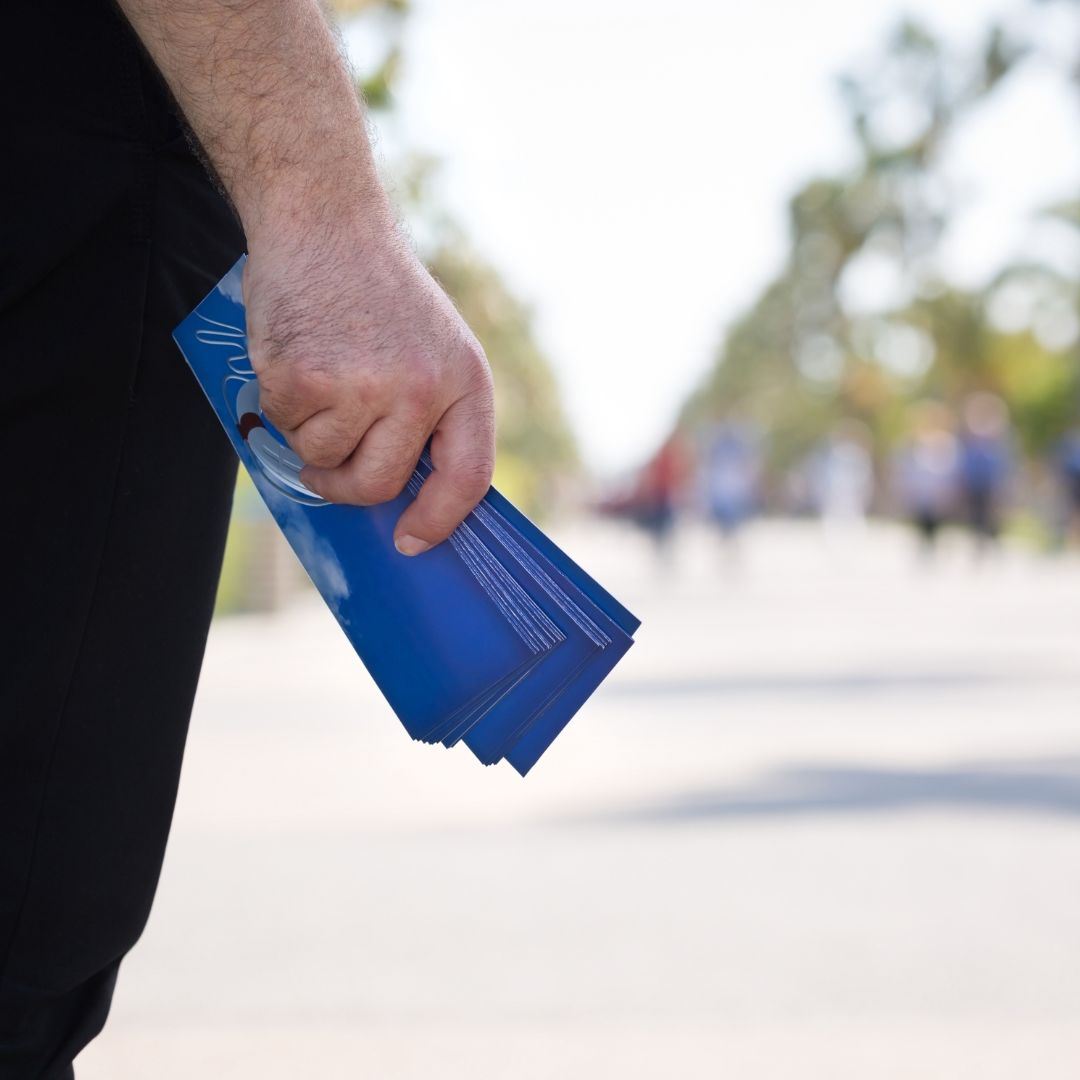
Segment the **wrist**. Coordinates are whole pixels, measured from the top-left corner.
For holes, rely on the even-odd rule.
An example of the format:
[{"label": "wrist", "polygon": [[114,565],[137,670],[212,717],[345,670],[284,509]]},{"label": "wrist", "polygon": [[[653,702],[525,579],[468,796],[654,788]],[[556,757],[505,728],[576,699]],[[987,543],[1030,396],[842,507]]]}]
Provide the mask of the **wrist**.
[{"label": "wrist", "polygon": [[373,169],[351,168],[336,178],[324,171],[297,169],[278,174],[272,182],[255,186],[251,191],[237,191],[233,196],[250,247],[293,245],[306,246],[332,235],[347,234],[373,242],[396,232],[396,217],[390,202]]}]

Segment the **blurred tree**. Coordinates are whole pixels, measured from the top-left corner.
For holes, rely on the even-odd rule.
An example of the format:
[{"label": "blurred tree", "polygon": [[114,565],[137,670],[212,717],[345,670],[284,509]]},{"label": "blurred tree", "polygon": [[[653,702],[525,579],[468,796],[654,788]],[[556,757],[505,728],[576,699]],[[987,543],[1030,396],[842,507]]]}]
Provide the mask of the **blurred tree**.
[{"label": "blurred tree", "polygon": [[496,270],[478,254],[463,236],[442,242],[427,254],[428,267],[453,299],[487,352],[495,375],[496,405],[498,420],[496,484],[529,512],[537,513],[550,504],[555,494],[551,487],[559,476],[574,471],[577,461],[575,445],[561,407],[559,393],[549,365],[536,343],[530,311],[510,292]]},{"label": "blurred tree", "polygon": [[[460,225],[444,210],[434,192],[438,161],[412,150],[388,166],[394,191],[418,241],[421,257],[455,302],[487,352],[495,378],[498,425],[497,486],[529,512],[540,513],[550,504],[559,478],[577,470],[577,453],[550,364],[536,340],[531,313],[525,304],[515,296],[492,264],[481,256]],[[363,30],[366,41],[377,41],[369,68],[357,73],[358,87],[372,110],[392,110],[394,86],[400,74],[408,0],[333,0],[332,6],[340,18]]]},{"label": "blurred tree", "polygon": [[405,18],[410,8],[409,0],[329,0],[330,11],[342,22],[361,22],[367,41],[380,43],[381,47],[364,71],[357,71],[357,85],[367,105],[374,110],[391,108],[393,87],[400,73]]},{"label": "blurred tree", "polygon": [[[974,106],[996,91],[1035,48],[997,25],[988,29],[978,47],[967,57],[954,56],[927,28],[908,20],[895,29],[878,55],[839,82],[860,159],[848,175],[813,179],[791,198],[789,213],[791,245],[785,264],[754,305],[730,327],[707,378],[686,404],[680,423],[692,429],[715,417],[737,413],[769,429],[771,466],[784,470],[805,455],[842,417],[864,420],[882,450],[902,434],[907,404],[927,395],[954,402],[973,389],[992,389],[1008,400],[1025,449],[1036,453],[1049,447],[1078,415],[1080,379],[1075,330],[1080,301],[1077,278],[1043,266],[1010,266],[981,293],[968,294],[945,283],[935,263],[939,242],[956,207],[940,166],[947,143]],[[1023,328],[1001,328],[992,316],[1020,291],[1031,318]],[[1046,212],[1076,226],[1080,203],[1067,202]],[[877,283],[875,302],[868,304],[857,287],[869,277]],[[1074,77],[1077,53],[1065,59],[1066,78]]]}]

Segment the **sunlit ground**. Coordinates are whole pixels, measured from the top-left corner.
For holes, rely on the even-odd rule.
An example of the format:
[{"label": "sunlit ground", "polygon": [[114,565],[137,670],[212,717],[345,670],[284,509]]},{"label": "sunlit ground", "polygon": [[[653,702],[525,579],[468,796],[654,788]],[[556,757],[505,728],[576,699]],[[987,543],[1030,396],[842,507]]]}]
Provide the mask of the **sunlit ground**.
[{"label": "sunlit ground", "polygon": [[80,1061],[80,1080],[252,1080],[626,1078],[1069,1078],[1076,1078],[1080,1039],[1080,562],[1010,553],[977,566],[956,537],[937,566],[919,566],[904,532],[884,527],[825,540],[814,525],[765,524],[752,531],[738,556],[726,556],[706,534],[686,533],[667,573],[637,535],[595,525],[562,532],[564,543],[646,621],[632,654],[526,781],[455,752],[411,744],[373,688],[328,613],[306,600],[279,618],[233,618],[216,623],[196,714],[171,847],[150,928],[123,971],[110,1028]]}]

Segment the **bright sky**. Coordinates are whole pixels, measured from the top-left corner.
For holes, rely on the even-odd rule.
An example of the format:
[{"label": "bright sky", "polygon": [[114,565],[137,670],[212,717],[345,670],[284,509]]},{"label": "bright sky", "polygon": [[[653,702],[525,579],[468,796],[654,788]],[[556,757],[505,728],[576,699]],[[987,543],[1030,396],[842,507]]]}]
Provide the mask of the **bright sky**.
[{"label": "bright sky", "polygon": [[[408,143],[445,159],[438,194],[536,313],[539,337],[555,365],[568,410],[589,464],[605,473],[639,462],[667,430],[682,400],[709,365],[725,324],[748,303],[784,257],[786,197],[811,173],[841,169],[852,156],[833,76],[874,48],[903,11],[915,12],[962,43],[984,26],[990,13],[1024,9],[991,0],[884,0],[780,0],[740,4],[698,0],[414,0],[396,125]],[[1002,101],[979,118],[954,153],[949,172],[963,185],[969,208],[946,249],[948,266],[968,283],[984,279],[1009,253],[1034,242],[1027,209],[1073,196],[1080,187],[1080,120],[1074,101],[1044,74],[1033,70]],[[1058,40],[1080,31],[1064,10]]]}]

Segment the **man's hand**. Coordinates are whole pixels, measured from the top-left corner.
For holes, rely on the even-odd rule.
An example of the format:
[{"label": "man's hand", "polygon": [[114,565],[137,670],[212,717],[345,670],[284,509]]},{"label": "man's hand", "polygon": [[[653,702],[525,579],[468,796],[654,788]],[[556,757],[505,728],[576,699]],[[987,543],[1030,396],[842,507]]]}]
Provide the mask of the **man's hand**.
[{"label": "man's hand", "polygon": [[365,505],[391,499],[404,488],[429,436],[434,471],[398,523],[395,538],[401,552],[415,555],[446,538],[484,495],[493,469],[494,417],[490,371],[479,345],[450,302],[402,240],[379,184],[352,80],[315,0],[118,0],[157,64],[232,197],[250,245],[244,285],[251,359],[259,380],[262,407],[306,464],[303,481],[327,500]]},{"label": "man's hand", "polygon": [[415,555],[446,538],[483,496],[490,484],[494,457],[494,415],[490,372],[482,350],[454,307],[392,227],[381,228],[372,236],[335,222],[297,239],[272,233],[253,239],[244,279],[250,357],[259,380],[261,407],[307,465],[301,477],[312,490],[330,501],[366,505],[391,500],[403,490],[429,437],[434,472],[399,521],[394,539],[403,554]]}]

